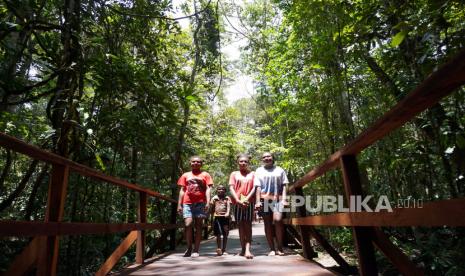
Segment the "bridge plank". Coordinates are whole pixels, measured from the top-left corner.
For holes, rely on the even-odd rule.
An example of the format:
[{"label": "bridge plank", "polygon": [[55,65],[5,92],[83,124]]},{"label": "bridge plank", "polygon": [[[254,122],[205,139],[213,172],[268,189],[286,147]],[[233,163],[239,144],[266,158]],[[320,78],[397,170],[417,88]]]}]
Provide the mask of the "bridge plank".
[{"label": "bridge plank", "polygon": [[326,269],[315,262],[307,260],[293,251],[286,251],[286,256],[266,256],[269,251],[267,242],[265,237],[263,224],[253,224],[253,231],[251,250],[255,256],[251,261],[237,254],[240,252],[240,242],[237,229],[230,231],[227,249],[228,255],[216,256],[216,239],[212,239],[202,242],[200,248],[200,257],[196,258],[189,258],[183,257],[184,245],[170,255],[159,256],[145,261],[143,265],[135,264],[120,272],[111,275],[164,275],[177,276],[232,275],[255,275],[259,276],[264,275],[316,275],[323,276],[338,275]]}]

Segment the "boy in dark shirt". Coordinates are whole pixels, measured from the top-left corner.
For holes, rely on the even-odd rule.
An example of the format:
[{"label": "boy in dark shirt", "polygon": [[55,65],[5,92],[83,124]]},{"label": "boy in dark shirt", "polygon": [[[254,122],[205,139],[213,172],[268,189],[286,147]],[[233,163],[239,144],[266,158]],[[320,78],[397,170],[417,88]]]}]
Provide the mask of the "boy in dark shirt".
[{"label": "boy in dark shirt", "polygon": [[[231,200],[229,196],[226,196],[226,189],[223,185],[219,185],[217,189],[217,194],[212,198],[211,203],[213,207],[214,213],[214,219],[213,223],[214,233],[217,239],[217,249],[216,251],[218,256],[225,254],[227,254],[226,251],[227,240],[229,232],[230,212]],[[224,238],[221,241],[221,235]]]}]

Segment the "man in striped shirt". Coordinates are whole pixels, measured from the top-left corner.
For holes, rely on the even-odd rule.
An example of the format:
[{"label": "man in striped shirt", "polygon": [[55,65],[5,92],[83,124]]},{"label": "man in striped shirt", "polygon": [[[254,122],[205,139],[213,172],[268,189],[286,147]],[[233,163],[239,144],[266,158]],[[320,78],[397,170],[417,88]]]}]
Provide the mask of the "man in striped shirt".
[{"label": "man in striped shirt", "polygon": [[[280,255],[280,256],[284,255],[283,248],[283,238],[284,226],[282,220],[282,209],[284,205],[287,205],[286,196],[286,186],[289,182],[285,171],[280,167],[275,165],[273,155],[266,151],[262,156],[262,160],[263,166],[257,169],[255,173],[254,185],[256,188],[256,207],[264,220],[266,238],[270,248],[269,256]],[[273,239],[274,234],[276,236],[277,246],[277,251]]]}]

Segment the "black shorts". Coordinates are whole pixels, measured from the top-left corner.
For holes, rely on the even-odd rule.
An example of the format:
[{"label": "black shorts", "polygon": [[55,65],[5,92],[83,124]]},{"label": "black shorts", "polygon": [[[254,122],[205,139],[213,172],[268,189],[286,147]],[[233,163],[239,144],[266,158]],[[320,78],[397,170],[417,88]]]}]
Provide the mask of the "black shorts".
[{"label": "black shorts", "polygon": [[239,205],[235,205],[234,210],[234,217],[236,221],[236,222],[243,221],[251,221],[253,220],[254,212],[254,203],[248,203],[250,204],[246,207],[244,207],[244,208]]},{"label": "black shorts", "polygon": [[229,229],[229,225],[230,221],[229,217],[215,217],[213,223],[214,236],[222,235],[223,236],[228,234]]}]

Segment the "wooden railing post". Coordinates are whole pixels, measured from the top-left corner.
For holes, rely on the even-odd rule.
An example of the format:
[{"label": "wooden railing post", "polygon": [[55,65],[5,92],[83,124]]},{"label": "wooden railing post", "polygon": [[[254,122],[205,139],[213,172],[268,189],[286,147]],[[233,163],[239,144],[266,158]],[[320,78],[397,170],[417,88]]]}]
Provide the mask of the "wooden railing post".
[{"label": "wooden railing post", "polygon": [[[65,166],[55,164],[52,166],[51,177],[49,184],[47,206],[45,217],[45,222],[59,222],[62,220],[64,212],[64,206],[68,182],[69,172],[69,166]],[[59,251],[59,236],[49,236],[47,237],[40,237],[41,242],[40,242],[37,266],[37,275],[43,275],[45,276],[56,275]]]},{"label": "wooden railing post", "polygon": [[[310,259],[317,257],[317,253],[312,249],[310,241],[310,235],[314,238],[339,265],[345,272],[350,273],[354,273],[354,269],[346,262],[332,246],[313,226],[307,225],[298,225],[301,236],[301,240],[303,252],[305,258]],[[298,217],[306,217],[308,214],[305,205],[297,207],[297,213]],[[299,196],[304,196],[302,187],[297,187],[299,188],[295,188],[295,194]]]},{"label": "wooden railing post", "polygon": [[[310,226],[300,225],[298,228],[300,232],[301,237],[301,241],[303,252],[303,254],[304,258],[308,259],[312,259],[317,256],[316,252],[313,249],[310,242]],[[305,205],[301,206],[300,206],[296,209],[298,217],[306,217],[307,213]],[[301,187],[295,189],[295,194],[298,196],[304,197],[303,190]]]},{"label": "wooden railing post", "polygon": [[[353,235],[358,257],[360,270],[360,275],[377,275],[377,267],[373,244],[372,244],[374,232],[372,227],[352,227],[353,231]],[[347,199],[349,203],[351,195],[358,196],[356,195],[362,196],[362,188],[361,186],[359,169],[355,155],[341,155],[340,161],[343,174],[344,185]]]},{"label": "wooden railing post", "polygon": [[118,262],[121,258],[129,249],[134,243],[137,239],[137,232],[139,231],[131,231],[128,235],[115,250],[107,259],[97,272],[96,271],[95,276],[104,276],[108,274],[111,270]]},{"label": "wooden railing post", "polygon": [[[177,218],[177,202],[172,202],[171,205],[170,224],[176,224]],[[170,238],[169,242],[169,246],[170,250],[175,250],[176,246],[176,234],[177,230],[173,228],[170,232],[169,238]],[[177,197],[178,188],[176,184],[177,183],[175,183],[171,185],[171,198],[174,199]]]},{"label": "wooden railing post", "polygon": [[[136,263],[141,264],[143,264],[145,257],[145,248],[146,240],[145,231],[140,229],[137,233],[136,254]],[[138,218],[138,222],[141,223],[146,223],[147,221],[147,194],[143,192],[139,192]]]}]

